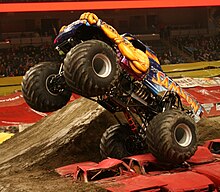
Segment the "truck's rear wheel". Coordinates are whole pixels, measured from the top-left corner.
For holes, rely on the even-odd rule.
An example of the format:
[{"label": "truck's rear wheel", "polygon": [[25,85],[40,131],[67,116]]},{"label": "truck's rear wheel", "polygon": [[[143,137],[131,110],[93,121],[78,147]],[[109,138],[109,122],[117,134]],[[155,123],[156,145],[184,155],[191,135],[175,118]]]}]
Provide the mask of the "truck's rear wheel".
[{"label": "truck's rear wheel", "polygon": [[135,140],[135,136],[133,132],[131,130],[128,124],[124,124],[124,125],[117,124],[117,125],[110,126],[104,133],[101,139],[100,146],[100,153],[103,159],[104,158],[111,157],[120,159],[126,156],[129,156],[134,155],[140,152],[141,151],[137,151],[136,143]]},{"label": "truck's rear wheel", "polygon": [[115,83],[118,78],[119,71],[118,69],[117,58],[116,54],[110,46],[103,42],[98,40],[88,40],[77,45],[69,51],[64,61],[64,75],[67,83],[73,90],[77,90],[79,94],[85,97],[91,97],[105,94],[106,92],[110,90],[111,86]]},{"label": "truck's rear wheel", "polygon": [[62,79],[57,79],[56,76],[59,72],[60,66],[60,64],[52,62],[45,62],[38,64],[31,68],[27,71],[23,78],[22,85],[22,90],[23,96],[28,105],[32,108],[38,111],[43,112],[51,112],[59,109],[66,105],[70,98],[72,94],[69,87],[66,85],[64,77],[58,77]]},{"label": "truck's rear wheel", "polygon": [[196,126],[194,120],[182,111],[176,110],[169,110],[159,114],[152,119],[147,129],[147,142],[150,152],[159,160],[166,163],[179,164],[190,158],[195,152],[197,148]]}]

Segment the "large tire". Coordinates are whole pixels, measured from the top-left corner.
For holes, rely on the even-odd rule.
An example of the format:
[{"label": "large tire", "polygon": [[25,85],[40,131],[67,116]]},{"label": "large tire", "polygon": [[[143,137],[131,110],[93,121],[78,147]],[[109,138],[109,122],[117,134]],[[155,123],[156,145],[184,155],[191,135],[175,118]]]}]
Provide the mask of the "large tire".
[{"label": "large tire", "polygon": [[100,146],[100,153],[103,159],[104,158],[110,157],[120,159],[126,156],[129,156],[134,155],[140,152],[141,151],[137,151],[136,145],[134,139],[134,134],[131,130],[128,124],[124,124],[124,125],[117,124],[117,125],[110,126],[104,133],[101,139]]},{"label": "large tire", "polygon": [[175,165],[180,164],[191,157],[195,152],[197,148],[197,144],[196,127],[194,120],[189,116],[183,112],[178,110],[169,110],[164,112],[157,115],[151,120],[147,129],[147,143],[149,150],[159,161]]},{"label": "large tire", "polygon": [[[72,94],[72,93],[65,83],[65,82],[64,78],[63,81],[64,85],[54,84],[56,85],[49,85],[50,81],[51,83],[51,78],[58,74],[60,68],[60,64],[52,62],[43,62],[41,63],[36,65],[29,69],[26,73],[23,78],[22,85],[22,90],[23,96],[28,105],[35,110],[42,112],[50,112],[55,111],[61,108],[66,105],[70,98]],[[53,86],[62,86],[63,90],[64,91],[60,92],[56,91],[56,89],[53,90]]]},{"label": "large tire", "polygon": [[119,73],[116,54],[110,46],[103,42],[98,40],[88,40],[77,45],[70,50],[66,56],[64,60],[64,74],[67,84],[71,87],[73,91],[75,90],[81,95],[85,97],[92,97],[102,95],[109,91],[112,85],[117,81]]}]

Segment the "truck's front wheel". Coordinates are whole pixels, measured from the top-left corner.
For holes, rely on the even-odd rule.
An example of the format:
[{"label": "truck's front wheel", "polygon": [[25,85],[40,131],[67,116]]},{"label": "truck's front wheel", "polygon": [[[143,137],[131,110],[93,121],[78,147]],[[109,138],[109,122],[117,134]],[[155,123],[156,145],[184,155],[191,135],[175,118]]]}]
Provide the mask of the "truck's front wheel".
[{"label": "truck's front wheel", "polygon": [[71,87],[73,91],[76,90],[81,95],[85,97],[91,97],[105,94],[118,79],[119,72],[116,53],[114,51],[109,45],[101,41],[97,40],[88,40],[77,45],[69,51],[64,61],[64,74],[67,84]]}]

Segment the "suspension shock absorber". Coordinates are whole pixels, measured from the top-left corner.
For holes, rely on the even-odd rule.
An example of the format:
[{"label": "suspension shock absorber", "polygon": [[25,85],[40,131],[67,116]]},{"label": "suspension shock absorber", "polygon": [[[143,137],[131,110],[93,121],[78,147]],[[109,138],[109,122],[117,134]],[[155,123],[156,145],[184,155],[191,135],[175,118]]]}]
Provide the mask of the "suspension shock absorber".
[{"label": "suspension shock absorber", "polygon": [[150,93],[148,91],[144,86],[144,85],[138,82],[136,82],[135,85],[134,93],[139,97],[144,100],[146,101],[148,98]]}]

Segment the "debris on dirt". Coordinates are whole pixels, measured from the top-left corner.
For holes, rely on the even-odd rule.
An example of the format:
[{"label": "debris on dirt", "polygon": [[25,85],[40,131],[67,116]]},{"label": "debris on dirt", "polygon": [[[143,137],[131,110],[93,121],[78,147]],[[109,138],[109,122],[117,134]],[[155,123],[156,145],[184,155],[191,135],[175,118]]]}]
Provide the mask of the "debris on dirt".
[{"label": "debris on dirt", "polygon": [[46,170],[40,170],[30,171],[26,170],[24,171],[20,171],[20,172],[13,175],[9,175],[4,177],[0,177],[0,191],[3,192],[52,192],[56,191],[69,192],[83,192],[87,191],[92,192],[102,192],[107,191],[93,184],[87,183],[75,182],[70,179],[65,178],[61,177],[54,173],[45,171]]}]

